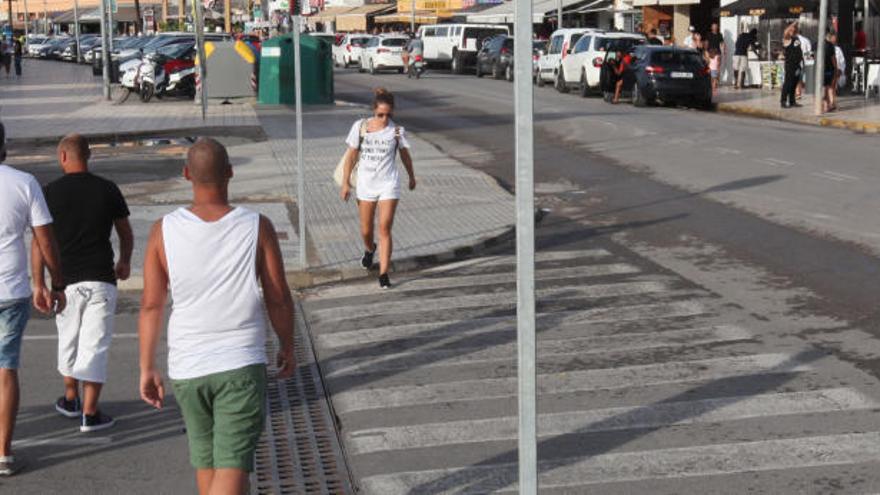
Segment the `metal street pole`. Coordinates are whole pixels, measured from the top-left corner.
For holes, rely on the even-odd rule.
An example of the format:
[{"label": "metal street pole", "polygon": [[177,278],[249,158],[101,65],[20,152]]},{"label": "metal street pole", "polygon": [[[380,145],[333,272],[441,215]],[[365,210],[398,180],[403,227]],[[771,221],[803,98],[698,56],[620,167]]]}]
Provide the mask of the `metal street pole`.
[{"label": "metal street pole", "polygon": [[24,48],[26,51],[29,39],[29,25],[30,21],[29,16],[27,5],[27,0],[24,0],[24,25],[25,41]]},{"label": "metal street pole", "polygon": [[75,35],[75,39],[77,54],[77,62],[80,63],[82,62],[81,54],[80,31],[79,19],[78,8],[78,0],[74,0],[74,13]]},{"label": "metal street pole", "polygon": [[44,12],[44,34],[48,35],[49,31],[48,15],[47,6],[47,0],[43,0]]},{"label": "metal street pole", "polygon": [[232,26],[232,22],[231,15],[232,17],[231,6],[231,0],[224,0],[224,28],[226,33],[231,33],[232,31],[231,24]]},{"label": "metal street pole", "polygon": [[532,0],[515,0],[514,45],[515,160],[516,241],[517,251],[517,305],[519,438],[518,449],[519,473],[519,494],[524,495],[537,495],[537,427],[536,380],[535,284],[534,279],[535,247],[534,184],[534,156],[532,62]]},{"label": "metal street pole", "polygon": [[113,49],[113,38],[115,34],[115,25],[113,15],[113,4],[116,3],[115,0],[109,0],[108,11],[108,48],[109,52],[112,53]]},{"label": "metal street pole", "polygon": [[199,90],[203,122],[206,120],[207,106],[207,98],[206,83],[207,73],[206,66],[207,64],[204,43],[204,30],[203,26],[204,22],[201,0],[193,0],[193,6],[194,28],[199,60]]},{"label": "metal street pole", "polygon": [[557,29],[562,29],[563,27],[563,4],[562,0],[557,0]]},{"label": "metal street pole", "polygon": [[416,0],[412,0],[411,5],[411,33],[415,34],[416,16]]},{"label": "metal street pole", "polygon": [[820,5],[819,23],[818,28],[819,33],[818,40],[818,48],[816,53],[815,68],[815,92],[814,111],[815,115],[822,115],[823,111],[824,89],[824,67],[826,47],[826,42],[825,38],[828,18],[828,0],[821,0]]},{"label": "metal street pole", "polygon": [[296,14],[293,19],[294,76],[295,93],[296,133],[297,192],[297,202],[299,229],[299,243],[300,265],[302,269],[308,268],[306,239],[305,192],[304,151],[303,130],[302,88],[300,32],[301,28],[301,16]]},{"label": "metal street pole", "polygon": [[103,80],[103,92],[105,99],[110,100],[111,98],[110,81],[110,63],[108,39],[107,16],[108,6],[108,0],[101,0],[101,30],[102,44],[101,51],[103,70],[102,68]]}]

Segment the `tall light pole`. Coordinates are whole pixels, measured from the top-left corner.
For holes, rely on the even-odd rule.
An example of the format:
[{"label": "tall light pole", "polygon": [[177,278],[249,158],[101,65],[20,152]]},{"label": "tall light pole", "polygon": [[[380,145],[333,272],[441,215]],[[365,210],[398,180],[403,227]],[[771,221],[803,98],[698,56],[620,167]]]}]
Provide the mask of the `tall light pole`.
[{"label": "tall light pole", "polygon": [[[537,495],[537,435],[535,292],[534,270],[535,256],[534,175],[534,158],[532,62],[532,0],[515,0],[514,37],[515,168],[517,284],[518,394],[518,431],[519,491],[521,495]],[[559,14],[561,22],[561,1]]]},{"label": "tall light pole", "polygon": [[299,227],[299,243],[300,265],[303,270],[308,269],[306,236],[305,193],[304,150],[303,133],[302,87],[300,34],[301,26],[301,17],[298,11],[293,18],[294,79],[295,92],[296,132],[297,189],[297,203]]},{"label": "tall light pole", "polygon": [[815,115],[822,115],[823,111],[824,91],[824,67],[826,47],[826,33],[828,17],[828,0],[821,0],[820,4],[818,45],[815,64],[815,90],[814,111]]},{"label": "tall light pole", "polygon": [[226,33],[232,33],[231,23],[231,18],[232,14],[231,7],[231,0],[224,0],[224,27]]},{"label": "tall light pole", "polygon": [[557,0],[557,29],[562,29],[563,27],[563,4],[562,0]]},{"label": "tall light pole", "polygon": [[207,72],[206,67],[207,63],[204,42],[204,30],[203,26],[204,22],[201,0],[193,0],[193,6],[194,28],[199,60],[199,91],[203,122],[206,118],[207,108],[207,95],[206,84]]},{"label": "tall light pole", "polygon": [[412,0],[411,5],[411,18],[410,22],[411,26],[411,33],[415,34],[416,16],[416,0]]},{"label": "tall light pole", "polygon": [[80,32],[79,20],[78,7],[78,0],[74,0],[74,14],[75,36],[75,40],[77,55],[77,61],[78,63],[82,61],[81,55]]},{"label": "tall light pole", "polygon": [[109,9],[108,0],[101,0],[101,29],[102,43],[101,52],[103,67],[102,73],[103,77],[103,92],[105,99],[110,100],[111,98],[110,85],[110,63],[108,35],[108,31],[107,22],[108,18],[107,13]]},{"label": "tall light pole", "polygon": [[29,37],[29,25],[30,21],[29,16],[27,5],[27,0],[24,0],[24,22],[25,44],[24,49],[27,50],[27,48]]},{"label": "tall light pole", "polygon": [[48,15],[47,6],[47,0],[43,0],[44,12],[44,34],[48,35],[49,31]]}]

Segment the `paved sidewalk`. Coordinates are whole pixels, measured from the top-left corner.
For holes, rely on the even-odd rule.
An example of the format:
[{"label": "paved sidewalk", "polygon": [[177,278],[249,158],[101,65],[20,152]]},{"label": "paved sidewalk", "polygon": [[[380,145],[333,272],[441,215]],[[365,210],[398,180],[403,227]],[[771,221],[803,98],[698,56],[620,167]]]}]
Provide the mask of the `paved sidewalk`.
[{"label": "paved sidewalk", "polygon": [[101,79],[93,76],[90,67],[55,61],[24,59],[23,76],[19,79],[0,79],[0,117],[6,126],[9,140],[34,140],[53,141],[72,131],[92,135],[112,135],[176,130],[207,127],[258,126],[252,106],[241,104],[224,105],[214,104],[209,106],[206,120],[202,120],[200,106],[181,100],[159,101],[143,104],[136,98],[131,98],[120,106],[102,98]]},{"label": "paved sidewalk", "polygon": [[806,95],[802,101],[803,107],[784,109],[780,108],[780,92],[758,89],[735,90],[730,87],[723,87],[715,97],[718,112],[720,112],[813,125],[846,129],[866,133],[880,133],[880,101],[875,99],[865,100],[863,95],[843,96],[839,98],[839,110],[820,116],[814,115],[813,99],[812,95]]}]

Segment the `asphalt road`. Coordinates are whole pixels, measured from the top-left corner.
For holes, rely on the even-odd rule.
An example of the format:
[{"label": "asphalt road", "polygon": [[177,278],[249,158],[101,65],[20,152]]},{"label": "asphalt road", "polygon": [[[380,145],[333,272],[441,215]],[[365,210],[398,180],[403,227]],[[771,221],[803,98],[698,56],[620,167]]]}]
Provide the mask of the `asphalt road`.
[{"label": "asphalt road", "polygon": [[[542,493],[660,494],[665,493],[867,494],[880,492],[875,436],[880,432],[880,342],[877,335],[877,220],[872,214],[877,174],[870,169],[877,141],[846,132],[668,108],[635,109],[537,89],[536,184],[539,205],[549,213],[538,227],[539,450]],[[507,492],[516,489],[515,317],[512,248],[503,245],[494,256],[398,277],[396,289],[378,294],[374,281],[315,289],[306,295],[303,306],[357,484],[366,494]],[[420,81],[337,72],[338,99],[368,102],[373,86],[384,85],[397,94],[396,122],[510,187],[513,182],[512,96],[510,83],[434,72]]]}]

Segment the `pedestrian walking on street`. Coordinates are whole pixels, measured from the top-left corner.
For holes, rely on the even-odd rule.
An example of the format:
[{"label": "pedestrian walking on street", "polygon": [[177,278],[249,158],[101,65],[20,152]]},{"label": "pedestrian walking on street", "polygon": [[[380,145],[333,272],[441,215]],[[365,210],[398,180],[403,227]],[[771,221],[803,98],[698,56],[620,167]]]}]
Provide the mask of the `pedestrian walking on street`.
[{"label": "pedestrian walking on street", "polygon": [[4,37],[0,45],[0,59],[5,70],[6,76],[8,79],[10,76],[10,70],[14,49],[12,45],[12,40],[8,37]]},{"label": "pedestrian walking on street", "polygon": [[781,101],[781,108],[797,107],[802,106],[796,102],[796,95],[797,87],[801,80],[803,68],[803,53],[800,41],[796,34],[796,24],[791,24],[786,29],[783,36],[783,44],[785,64],[784,65],[784,83],[782,88]]},{"label": "pedestrian walking on street", "polygon": [[398,152],[409,177],[408,189],[415,190],[416,182],[410,150],[404,128],[393,123],[394,96],[383,87],[375,90],[373,104],[373,118],[358,120],[353,124],[346,140],[348,148],[344,159],[345,167],[341,184],[341,198],[347,202],[350,195],[350,179],[356,166],[358,170],[356,189],[362,239],[365,250],[361,264],[366,270],[372,267],[377,245],[374,240],[374,225],[377,208],[379,219],[379,286],[384,289],[391,288],[388,272],[392,253],[392,226],[401,191],[399,171],[396,161]]},{"label": "pedestrian walking on street", "polygon": [[824,42],[825,44],[825,56],[823,80],[823,112],[831,112],[837,110],[837,82],[840,75],[840,70],[836,54],[836,50],[837,36],[836,32],[830,31],[826,35]]},{"label": "pedestrian walking on street", "polygon": [[[19,368],[22,336],[30,315],[31,296],[36,307],[42,311],[63,311],[65,306],[64,283],[59,253],[52,229],[52,220],[41,189],[34,177],[2,164],[6,157],[5,140],[5,128],[0,123],[0,476],[9,476],[21,469],[21,462],[12,455],[12,439],[19,403],[19,386],[17,369]],[[31,229],[39,251],[44,259],[52,277],[51,290],[44,287],[37,287],[32,292],[27,270],[27,255],[24,237],[26,229]]]},{"label": "pedestrian walking on street", "polygon": [[[115,425],[114,419],[100,411],[98,403],[103,384],[107,381],[108,354],[113,332],[117,300],[117,281],[129,278],[133,238],[126,201],[115,183],[89,172],[90,151],[88,142],[82,135],[72,134],[61,139],[57,149],[57,157],[64,175],[45,186],[45,198],[54,221],[53,230],[59,243],[66,289],[67,308],[55,316],[58,335],[58,370],[64,381],[64,395],[58,398],[54,406],[57,412],[66,417],[80,419],[80,432],[95,432]],[[44,262],[35,243],[31,252],[35,286],[43,287]],[[114,227],[119,240],[120,252],[116,264],[110,237]]]},{"label": "pedestrian walking on street", "polygon": [[22,43],[20,39],[14,39],[13,50],[14,67],[16,76],[19,77],[22,75],[22,66],[23,48]]},{"label": "pedestrian walking on street", "polygon": [[266,368],[266,313],[280,341],[277,357],[278,378],[287,378],[294,372],[293,337],[293,302],[286,280],[280,247],[274,227],[267,218],[245,208],[229,205],[228,186],[233,173],[226,149],[213,139],[200,139],[189,149],[183,176],[192,183],[193,203],[167,215],[153,225],[145,252],[143,297],[139,323],[140,343],[140,395],[149,404],[160,409],[164,402],[164,383],[154,361],[169,289],[173,301],[168,326],[168,370],[177,403],[185,421],[191,462],[195,466],[199,494],[246,494],[248,475],[253,469],[253,457],[265,418]]}]

